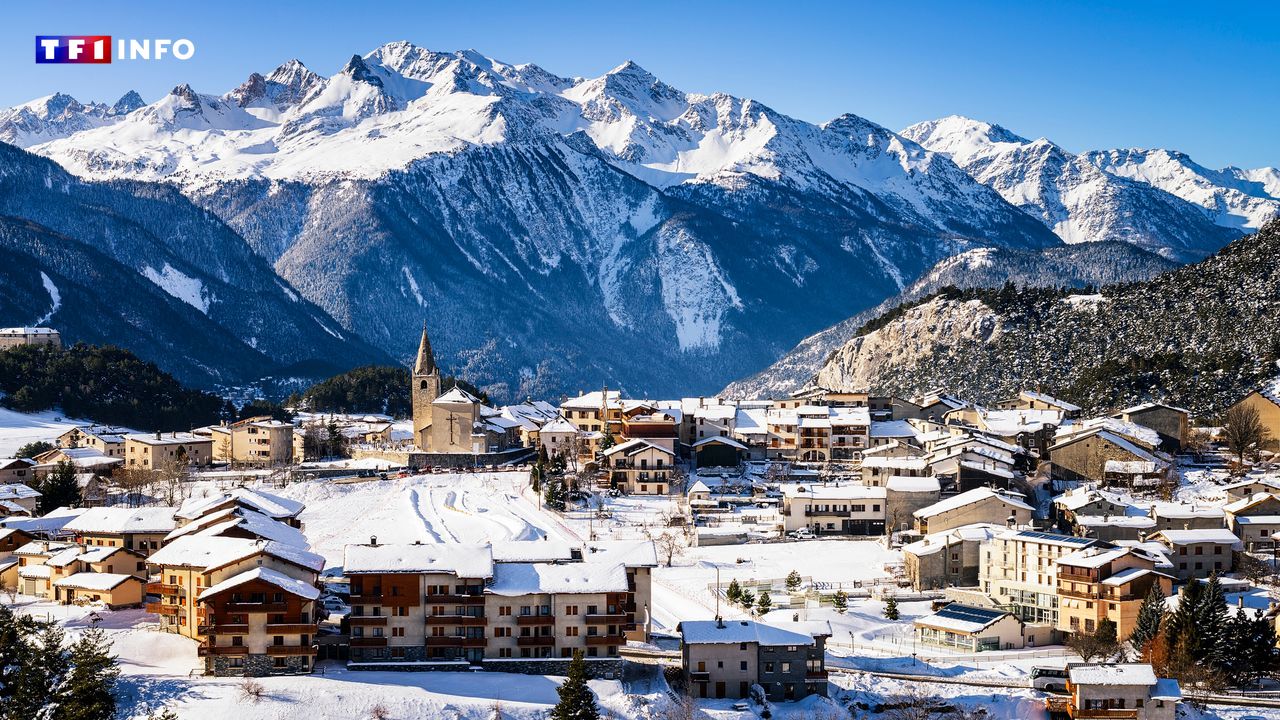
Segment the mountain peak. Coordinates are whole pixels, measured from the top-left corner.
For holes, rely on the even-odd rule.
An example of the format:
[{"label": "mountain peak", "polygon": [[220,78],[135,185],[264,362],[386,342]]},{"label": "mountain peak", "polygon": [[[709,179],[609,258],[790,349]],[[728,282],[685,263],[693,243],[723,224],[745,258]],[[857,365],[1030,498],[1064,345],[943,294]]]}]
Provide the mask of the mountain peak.
[{"label": "mountain peak", "polygon": [[609,71],[606,75],[611,76],[626,76],[635,78],[642,81],[650,83],[655,82],[657,78],[633,60],[628,60]]},{"label": "mountain peak", "polygon": [[193,105],[199,105],[199,98],[197,94],[189,84],[184,83],[177,86],[171,90],[170,95],[180,98],[188,104]]},{"label": "mountain peak", "polygon": [[135,90],[129,90],[111,107],[109,114],[114,115],[124,115],[144,106],[146,103]]},{"label": "mountain peak", "polygon": [[344,74],[349,76],[354,80],[381,87],[382,81],[373,71],[364,58],[357,54],[352,56],[351,58],[342,69],[339,74]]}]

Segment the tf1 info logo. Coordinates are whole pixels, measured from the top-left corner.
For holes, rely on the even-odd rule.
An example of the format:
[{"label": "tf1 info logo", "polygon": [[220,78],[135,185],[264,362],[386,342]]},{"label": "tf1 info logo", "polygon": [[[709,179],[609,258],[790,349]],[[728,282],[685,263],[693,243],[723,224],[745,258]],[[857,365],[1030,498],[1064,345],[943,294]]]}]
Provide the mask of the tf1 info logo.
[{"label": "tf1 info logo", "polygon": [[114,60],[159,60],[169,56],[181,60],[191,59],[195,52],[194,43],[187,39],[117,39],[114,45],[112,36],[35,36],[35,57],[38,64],[108,64],[113,62],[113,46],[116,51]]}]

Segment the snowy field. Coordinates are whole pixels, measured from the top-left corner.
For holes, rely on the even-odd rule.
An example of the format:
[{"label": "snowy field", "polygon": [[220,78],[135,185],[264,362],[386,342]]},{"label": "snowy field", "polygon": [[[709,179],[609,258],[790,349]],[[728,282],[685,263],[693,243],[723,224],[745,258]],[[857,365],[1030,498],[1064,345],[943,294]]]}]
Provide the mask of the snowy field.
[{"label": "snowy field", "polygon": [[41,440],[52,442],[60,435],[74,427],[89,425],[89,421],[67,419],[55,410],[36,413],[21,413],[0,407],[0,457],[12,457],[17,450],[28,443]]}]

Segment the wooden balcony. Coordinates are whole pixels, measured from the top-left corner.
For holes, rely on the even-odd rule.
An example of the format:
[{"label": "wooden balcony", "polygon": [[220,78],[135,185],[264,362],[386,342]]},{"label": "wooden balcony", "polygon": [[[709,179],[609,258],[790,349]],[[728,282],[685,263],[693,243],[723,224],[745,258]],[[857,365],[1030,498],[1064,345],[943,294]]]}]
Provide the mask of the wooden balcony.
[{"label": "wooden balcony", "polygon": [[1074,720],[1137,720],[1139,716],[1139,710],[1135,708],[1119,709],[1115,708],[1103,709],[1090,709],[1077,707],[1073,702],[1068,702],[1067,707],[1067,714]]},{"label": "wooden balcony", "polygon": [[812,508],[805,508],[805,516],[849,517],[851,517],[851,510],[839,510],[829,509],[825,510]]},{"label": "wooden balcony", "polygon": [[585,637],[587,646],[610,646],[625,645],[626,641],[622,635],[587,635]]},{"label": "wooden balcony", "polygon": [[181,595],[184,590],[184,586],[163,583],[159,582],[148,582],[146,585],[146,593],[160,595]]},{"label": "wooden balcony", "polygon": [[146,612],[164,616],[179,616],[184,607],[180,605],[157,603],[146,603],[145,608]]},{"label": "wooden balcony", "polygon": [[276,603],[228,602],[220,606],[221,611],[229,614],[252,613],[283,613],[287,611],[287,603]]},{"label": "wooden balcony", "polygon": [[553,647],[555,644],[555,637],[549,635],[545,636],[523,636],[517,637],[517,646],[522,647]]},{"label": "wooden balcony", "polygon": [[486,646],[487,642],[487,638],[481,637],[467,637],[452,635],[444,636],[427,636],[425,643],[427,647],[451,647],[474,648],[482,648]]},{"label": "wooden balcony", "polygon": [[388,621],[388,616],[349,616],[348,619],[350,625],[354,627],[386,626]]},{"label": "wooden balcony", "polygon": [[248,647],[243,645],[239,646],[229,645],[230,646],[201,644],[198,647],[197,653],[199,657],[216,656],[227,656],[248,655]]},{"label": "wooden balcony", "polygon": [[387,637],[350,637],[350,647],[385,647],[387,644]]},{"label": "wooden balcony", "polygon": [[625,623],[630,622],[631,618],[630,614],[626,613],[595,613],[595,614],[586,614],[585,619],[586,624],[606,624]]},{"label": "wooden balcony", "polygon": [[449,615],[433,615],[425,618],[425,624],[429,626],[434,625],[458,626],[471,627],[480,627],[487,626],[487,617],[477,617],[461,615]]},{"label": "wooden balcony", "polygon": [[315,635],[318,631],[318,626],[314,623],[269,623],[265,625],[265,632],[268,634],[304,634]]},{"label": "wooden balcony", "polygon": [[269,645],[266,649],[266,655],[273,657],[306,656],[310,656],[316,653],[315,647],[311,645],[300,645],[296,646],[286,645]]},{"label": "wooden balcony", "polygon": [[520,615],[515,617],[517,625],[523,627],[528,626],[532,627],[543,626],[553,626],[555,623],[555,615]]},{"label": "wooden balcony", "polygon": [[484,594],[472,595],[439,594],[437,595],[424,595],[423,600],[424,604],[452,604],[475,605],[483,605],[485,601]]},{"label": "wooden balcony", "polygon": [[817,670],[810,670],[806,672],[806,680],[824,680],[828,679],[829,673],[824,670],[819,671]]},{"label": "wooden balcony", "polygon": [[197,631],[201,634],[228,635],[249,634],[249,627],[247,624],[218,624],[214,625],[200,625]]}]

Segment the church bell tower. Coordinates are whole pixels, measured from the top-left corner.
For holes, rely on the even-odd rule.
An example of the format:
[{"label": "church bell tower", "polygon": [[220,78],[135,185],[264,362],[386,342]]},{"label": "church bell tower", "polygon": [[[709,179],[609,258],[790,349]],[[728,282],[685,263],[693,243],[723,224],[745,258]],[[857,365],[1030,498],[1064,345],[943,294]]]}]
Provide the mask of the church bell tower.
[{"label": "church bell tower", "polygon": [[441,381],[440,374],[435,362],[424,320],[420,343],[412,374],[411,390],[414,436],[414,443],[420,450],[429,451],[432,420],[432,404],[440,393]]}]

